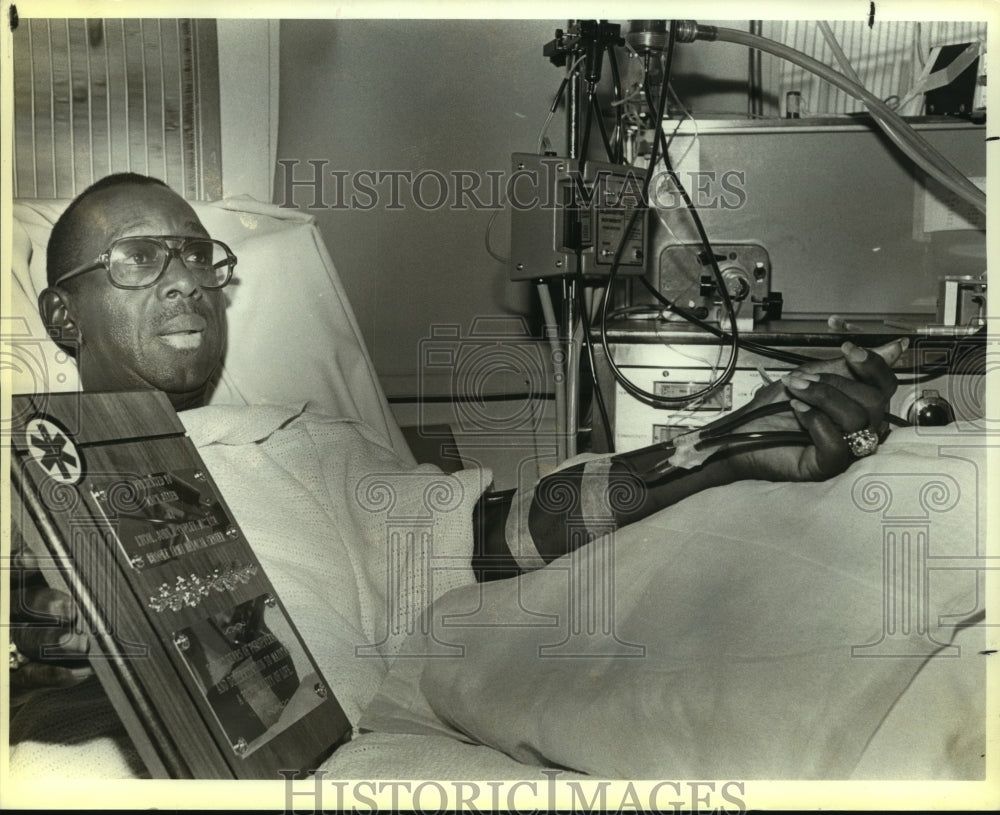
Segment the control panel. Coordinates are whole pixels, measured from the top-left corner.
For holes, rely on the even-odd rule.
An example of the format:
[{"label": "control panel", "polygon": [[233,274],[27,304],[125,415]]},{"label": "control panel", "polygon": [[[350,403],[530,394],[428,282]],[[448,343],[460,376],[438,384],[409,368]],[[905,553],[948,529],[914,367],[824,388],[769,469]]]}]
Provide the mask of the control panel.
[{"label": "control panel", "polygon": [[642,205],[644,172],[642,168],[592,161],[585,162],[552,156],[519,153],[512,156],[512,168],[507,194],[511,216],[509,275],[511,280],[534,280],[558,276],[575,275],[578,255],[582,274],[591,278],[608,276],[619,248],[622,244],[617,274],[626,275],[644,274],[647,268],[648,212]]},{"label": "control panel", "polygon": [[712,244],[714,258],[709,257],[704,245],[685,243],[665,245],[659,256],[657,287],[660,292],[669,300],[704,320],[725,325],[728,320],[722,305],[722,296],[713,273],[712,260],[718,267],[724,284],[733,304],[738,327],[741,331],[752,330],[757,321],[781,317],[781,293],[771,291],[771,262],[767,251],[762,245],[751,243]]}]

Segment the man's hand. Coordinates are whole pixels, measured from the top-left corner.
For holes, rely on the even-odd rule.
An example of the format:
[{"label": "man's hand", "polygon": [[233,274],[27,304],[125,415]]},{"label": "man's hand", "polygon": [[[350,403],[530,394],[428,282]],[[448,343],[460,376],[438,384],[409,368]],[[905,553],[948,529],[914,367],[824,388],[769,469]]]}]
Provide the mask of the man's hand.
[{"label": "man's hand", "polygon": [[760,389],[741,413],[772,403],[790,399],[793,410],[756,420],[738,428],[738,432],[806,430],[814,443],[806,446],[784,446],[733,454],[728,458],[737,478],[802,481],[823,480],[844,471],[854,459],[844,436],[865,428],[880,433],[886,428],[885,411],[897,385],[891,366],[905,350],[906,341],[902,340],[868,351],[846,342],[842,348],[844,355],[836,359],[806,363],[778,381]]},{"label": "man's hand", "polygon": [[36,558],[22,547],[13,556],[9,637],[11,645],[9,673],[12,707],[21,704],[39,692],[74,686],[94,673],[86,658],[90,640],[79,630],[76,607],[69,595],[43,585]]}]

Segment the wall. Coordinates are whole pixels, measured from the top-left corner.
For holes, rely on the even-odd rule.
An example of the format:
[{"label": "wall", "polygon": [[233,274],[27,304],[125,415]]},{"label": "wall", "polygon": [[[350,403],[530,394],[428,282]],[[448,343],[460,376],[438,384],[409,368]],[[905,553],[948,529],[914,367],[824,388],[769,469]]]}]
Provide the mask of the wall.
[{"label": "wall", "polygon": [[[691,113],[698,118],[708,117],[741,118],[748,114],[748,50],[741,45],[719,42],[714,43],[696,42],[677,45],[672,72],[674,90]],[[749,21],[715,20],[698,20],[702,23],[745,31],[749,29]]]},{"label": "wall", "polygon": [[223,173],[222,183],[224,196],[248,195],[262,201],[271,200],[278,125],[278,94],[279,22],[271,20],[236,19],[217,20],[219,67],[221,140]]},{"label": "wall", "polygon": [[[294,178],[313,178],[312,161],[327,162],[320,204],[336,204],[337,192],[329,172],[455,170],[509,172],[511,152],[534,151],[539,131],[563,74],[542,56],[543,44],[552,39],[560,21],[296,20],[281,22],[279,161],[297,161]],[[402,185],[399,210],[389,209],[390,182],[376,186],[382,197],[374,208],[313,209],[389,395],[415,393],[419,346],[435,324],[459,324],[464,332],[473,316],[505,313],[524,314],[534,308],[535,295],[526,284],[509,284],[505,265],[488,255],[483,241],[492,211],[420,210]],[[278,165],[274,200],[306,208],[315,203],[315,190],[297,186],[287,193],[285,167]],[[490,239],[496,253],[506,254],[507,218],[501,211]],[[556,116],[548,133],[559,150],[563,145],[561,115]],[[438,197],[433,178],[423,188],[425,200]],[[484,185],[479,197],[491,198]]]}]

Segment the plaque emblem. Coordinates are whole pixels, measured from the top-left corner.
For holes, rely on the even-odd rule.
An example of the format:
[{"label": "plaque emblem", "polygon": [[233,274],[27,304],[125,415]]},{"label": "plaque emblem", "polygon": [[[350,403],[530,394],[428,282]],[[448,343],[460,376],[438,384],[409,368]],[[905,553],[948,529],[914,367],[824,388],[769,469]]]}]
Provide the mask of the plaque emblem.
[{"label": "plaque emblem", "polygon": [[49,418],[35,417],[26,424],[25,434],[30,455],[50,477],[63,484],[72,485],[78,483],[83,476],[84,471],[82,458],[70,436],[56,423]]}]

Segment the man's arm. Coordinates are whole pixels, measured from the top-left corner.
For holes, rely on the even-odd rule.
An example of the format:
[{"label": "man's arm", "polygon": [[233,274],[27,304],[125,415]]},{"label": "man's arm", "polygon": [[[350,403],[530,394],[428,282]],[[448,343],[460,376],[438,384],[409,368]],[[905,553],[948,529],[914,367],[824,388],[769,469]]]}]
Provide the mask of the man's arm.
[{"label": "man's arm", "polygon": [[506,557],[523,569],[541,566],[603,534],[646,517],[704,489],[746,479],[809,481],[823,480],[844,471],[853,459],[844,435],[865,428],[882,429],[884,414],[897,382],[890,368],[906,346],[893,342],[874,353],[846,344],[843,358],[803,365],[781,381],[760,389],[750,404],[736,413],[743,414],[776,401],[790,399],[793,410],[753,421],[739,430],[807,431],[812,444],[725,453],[689,470],[676,469],[657,479],[645,479],[669,453],[660,445],[569,467],[542,478],[529,494],[513,495],[503,504],[484,510],[478,518],[479,548],[501,572]]}]

